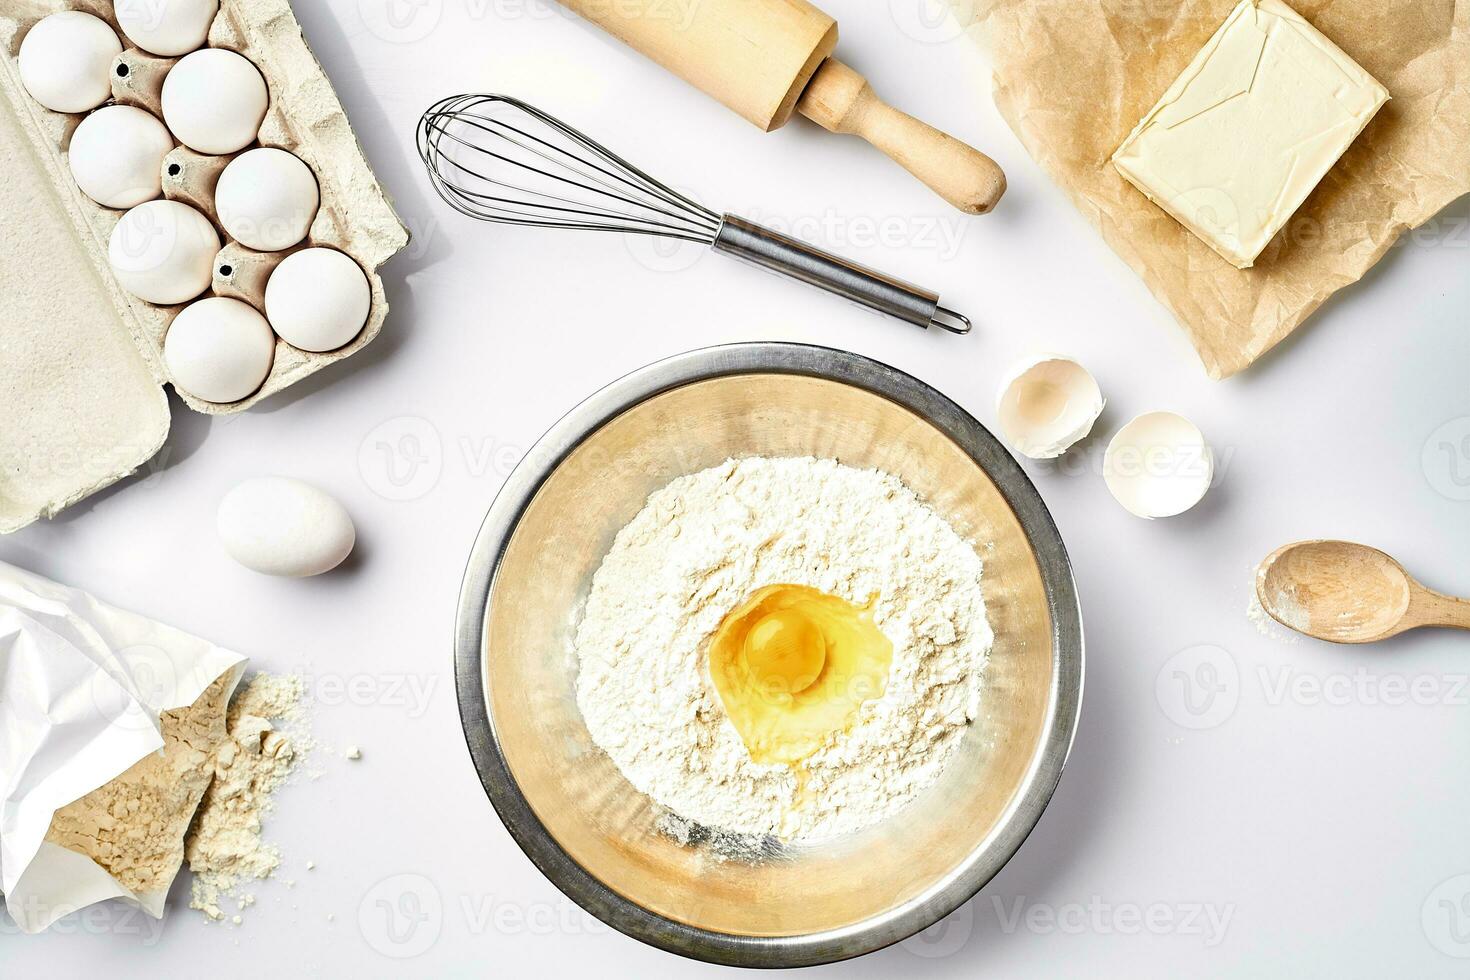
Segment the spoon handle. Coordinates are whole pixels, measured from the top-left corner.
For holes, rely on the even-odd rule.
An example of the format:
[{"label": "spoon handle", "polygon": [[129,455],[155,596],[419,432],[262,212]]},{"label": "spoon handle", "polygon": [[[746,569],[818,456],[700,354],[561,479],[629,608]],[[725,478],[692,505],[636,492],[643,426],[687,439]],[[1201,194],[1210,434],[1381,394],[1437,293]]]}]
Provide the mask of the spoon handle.
[{"label": "spoon handle", "polygon": [[1425,588],[1416,598],[1414,612],[1419,626],[1443,627],[1470,630],[1470,600],[1452,597]]}]

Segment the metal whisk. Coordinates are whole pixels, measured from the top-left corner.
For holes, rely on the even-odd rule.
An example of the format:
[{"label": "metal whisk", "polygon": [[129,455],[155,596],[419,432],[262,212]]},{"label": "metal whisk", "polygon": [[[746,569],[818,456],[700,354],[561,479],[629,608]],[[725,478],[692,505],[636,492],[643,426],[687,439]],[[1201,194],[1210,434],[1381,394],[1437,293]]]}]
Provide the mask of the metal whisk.
[{"label": "metal whisk", "polygon": [[437,193],[455,209],[471,217],[504,224],[637,234],[696,242],[826,290],[873,309],[923,327],[937,326],[955,333],[967,333],[972,325],[965,316],[940,306],[938,295],[840,258],[798,240],[730,214],[720,215],[670,188],[587,136],[533,106],[504,95],[458,95],[440,101],[424,114],[417,129],[418,149]]}]

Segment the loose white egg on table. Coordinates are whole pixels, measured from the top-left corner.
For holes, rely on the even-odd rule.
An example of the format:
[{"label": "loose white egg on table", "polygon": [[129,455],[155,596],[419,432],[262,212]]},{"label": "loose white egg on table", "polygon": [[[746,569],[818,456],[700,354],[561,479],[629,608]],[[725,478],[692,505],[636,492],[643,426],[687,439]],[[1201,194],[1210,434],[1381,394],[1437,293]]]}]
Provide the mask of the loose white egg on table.
[{"label": "loose white egg on table", "polygon": [[60,11],[37,21],[22,41],[18,56],[18,68],[22,83],[31,96],[48,109],[69,113],[85,112],[102,104],[111,96],[111,63],[122,51],[121,43],[109,25],[97,17],[78,11]]},{"label": "loose white egg on table", "polygon": [[272,273],[267,283],[264,298],[266,316],[274,331],[287,342],[300,349],[315,352],[335,350],[350,342],[362,329],[368,315],[371,298],[368,280],[355,261],[335,249],[317,247],[304,249],[285,258]]},{"label": "loose white egg on table", "polygon": [[1072,358],[1053,354],[1031,358],[1014,367],[1002,385],[998,406],[998,419],[1002,432],[1017,451],[1032,459],[1057,458],[1090,433],[1104,406],[1104,400],[1096,380],[1082,365]]},{"label": "loose white egg on table", "polygon": [[129,208],[161,196],[163,158],[174,148],[174,141],[163,123],[145,110],[126,105],[109,105],[88,114],[74,132],[68,150],[69,165],[74,179],[82,192],[105,208]]},{"label": "loose white egg on table", "polygon": [[255,140],[268,107],[268,92],[265,80],[255,65],[238,53],[220,48],[206,48],[186,55],[169,70],[162,87],[162,112],[165,123],[179,141],[198,152],[218,155],[238,152]]},{"label": "loose white egg on table", "polygon": [[203,46],[219,6],[219,0],[116,0],[115,14],[123,33],[140,48],[153,54],[172,57],[186,54]]},{"label": "loose white egg on table", "polygon": [[148,302],[163,305],[181,303],[196,297],[211,284],[213,261],[222,244],[214,227],[204,215],[189,205],[164,199],[145,202],[126,212],[114,228],[109,243],[109,262],[119,283],[126,291]]},{"label": "loose white egg on table", "polygon": [[164,361],[176,386],[188,393],[206,401],[221,403],[238,401],[254,393],[269,375],[274,359],[275,337],[263,316],[248,304],[231,298],[210,297],[195,302],[179,312],[170,325],[164,344]]},{"label": "loose white egg on table", "polygon": [[1195,506],[1210,489],[1214,471],[1213,455],[1200,429],[1188,419],[1170,412],[1156,411],[1137,416],[1118,431],[1107,448],[1104,459],[1104,480],[1116,500],[1132,514],[1148,519],[1177,516]]},{"label": "loose white egg on table", "polygon": [[215,193],[215,206],[221,225],[229,236],[247,247],[261,251],[277,251],[291,247],[305,238],[318,210],[320,199],[317,181],[309,167],[295,155],[277,148],[256,148],[243,153],[230,162],[220,174]]},{"label": "loose white egg on table", "polygon": [[352,518],[336,499],[310,484],[291,478],[272,476],[247,479],[224,496],[217,511],[217,531],[226,552],[243,566],[264,574],[291,577],[318,575],[338,566],[352,552],[356,536]]}]

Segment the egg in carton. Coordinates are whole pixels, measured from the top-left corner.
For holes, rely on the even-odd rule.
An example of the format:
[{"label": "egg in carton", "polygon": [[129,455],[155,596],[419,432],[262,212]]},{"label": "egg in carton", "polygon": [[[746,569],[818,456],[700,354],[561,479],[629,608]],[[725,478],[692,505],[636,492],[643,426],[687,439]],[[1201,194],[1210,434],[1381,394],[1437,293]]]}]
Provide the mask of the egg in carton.
[{"label": "egg in carton", "polygon": [[[0,532],[54,513],[132,472],[158,452],[168,431],[168,409],[159,384],[171,383],[190,409],[209,414],[236,413],[370,344],[381,329],[389,307],[377,269],[407,244],[408,234],[367,163],[325,74],[308,47],[287,0],[220,0],[204,46],[238,53],[260,70],[269,98],[255,139],[237,152],[211,155],[178,144],[162,161],[161,199],[187,204],[209,218],[223,246],[212,259],[209,287],[189,302],[152,304],[122,289],[108,262],[108,243],[125,210],[100,206],[77,187],[67,158],[71,140],[87,112],[55,112],[36,103],[21,81],[17,55],[28,31],[50,14],[69,9],[101,18],[116,32],[123,48],[110,66],[111,103],[136,107],[160,119],[163,81],[183,56],[146,53],[128,41],[108,0],[15,0],[0,16],[0,130],[5,130],[0,162],[12,176],[0,189],[0,210],[8,230],[0,242],[0,271],[9,280],[0,298],[0,315],[14,326],[6,361],[12,375],[0,391],[0,412],[13,422],[0,437]],[[307,350],[274,336],[269,372],[254,392],[232,401],[209,401],[191,392],[171,375],[163,350],[172,322],[191,303],[215,297],[241,301],[263,314],[269,278],[285,259],[307,249],[331,249],[355,263],[368,281],[368,305],[362,328],[346,343],[329,350]],[[286,151],[307,165],[318,189],[318,204],[303,240],[277,251],[254,250],[226,235],[214,203],[221,174],[239,155],[261,148]]]}]

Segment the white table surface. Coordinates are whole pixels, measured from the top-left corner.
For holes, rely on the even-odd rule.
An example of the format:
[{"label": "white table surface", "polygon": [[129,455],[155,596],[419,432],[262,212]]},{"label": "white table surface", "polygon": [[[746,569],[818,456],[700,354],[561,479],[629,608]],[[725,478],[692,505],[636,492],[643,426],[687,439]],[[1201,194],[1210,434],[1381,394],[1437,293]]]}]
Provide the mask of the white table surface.
[{"label": "white table surface", "polygon": [[[0,961],[7,976],[264,976],[720,976],[720,968],[685,961],[609,931],[569,904],[521,855],[482,795],[461,736],[451,676],[451,631],[462,564],[489,501],[524,451],[572,404],[613,378],[670,353],[742,339],[779,339],[842,346],[912,371],[991,424],[996,384],[1014,358],[1040,349],[1071,351],[1093,369],[1110,401],[1096,436],[1066,465],[1027,463],[1071,550],[1085,613],[1089,663],[1080,731],[1062,785],[1029,842],[1001,874],[947,922],[897,947],[822,971],[840,977],[1258,976],[1463,976],[1470,965],[1470,644],[1463,634],[1425,633],[1368,649],[1337,648],[1259,626],[1246,616],[1254,563],[1282,542],[1313,537],[1355,538],[1389,549],[1430,585],[1470,594],[1470,210],[1462,199],[1415,243],[1406,243],[1252,372],[1226,383],[1208,381],[1180,329],[1031,162],[991,106],[984,55],[918,0],[825,0],[845,28],[841,52],[892,100],[988,150],[1008,171],[1011,189],[996,215],[967,220],[869,149],[800,121],[768,137],[542,0],[337,0],[298,3],[298,17],[416,241],[385,270],[394,313],[372,348],[245,415],[212,421],[174,403],[173,436],[146,474],[0,542],[0,557],[248,653],[262,669],[308,672],[320,692],[311,711],[324,776],[286,788],[266,830],[286,855],[281,880],[261,884],[241,927],[205,924],[180,888],[162,925],[109,905],[31,938],[0,917]],[[974,336],[927,335],[717,258],[633,251],[615,239],[485,227],[451,213],[430,195],[410,138],[420,111],[442,95],[473,90],[516,93],[574,122],[705,201],[818,238],[853,257],[936,288],[978,322]],[[361,545],[349,568],[312,581],[269,580],[231,563],[212,533],[216,502],[240,478],[271,472],[300,476],[339,495],[358,521]],[[1198,510],[1173,521],[1143,523],[1113,503],[1097,471],[1106,437],[1135,412],[1177,409],[1200,423],[1220,457],[1220,483]],[[424,918],[387,920],[418,899]],[[340,757],[346,743],[362,746],[360,763]]]}]

